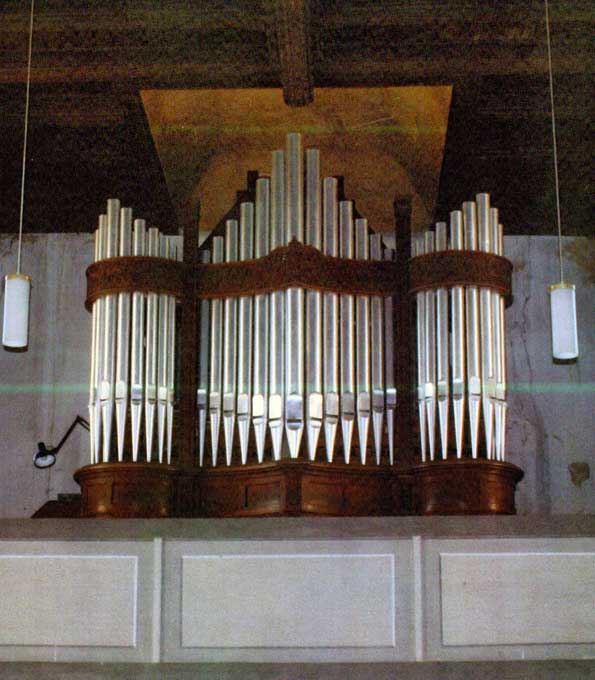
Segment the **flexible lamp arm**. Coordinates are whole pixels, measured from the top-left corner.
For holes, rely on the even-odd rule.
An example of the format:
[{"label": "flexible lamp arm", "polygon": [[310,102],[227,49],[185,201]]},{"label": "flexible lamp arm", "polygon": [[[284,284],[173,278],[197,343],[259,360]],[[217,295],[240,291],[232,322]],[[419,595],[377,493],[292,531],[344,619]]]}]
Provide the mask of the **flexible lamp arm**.
[{"label": "flexible lamp arm", "polygon": [[78,414],[75,419],[57,446],[48,449],[44,442],[38,442],[38,450],[34,457],[34,463],[35,467],[42,469],[50,467],[55,463],[56,457],[62,447],[69,437],[76,426],[80,425],[89,432],[89,422]]}]

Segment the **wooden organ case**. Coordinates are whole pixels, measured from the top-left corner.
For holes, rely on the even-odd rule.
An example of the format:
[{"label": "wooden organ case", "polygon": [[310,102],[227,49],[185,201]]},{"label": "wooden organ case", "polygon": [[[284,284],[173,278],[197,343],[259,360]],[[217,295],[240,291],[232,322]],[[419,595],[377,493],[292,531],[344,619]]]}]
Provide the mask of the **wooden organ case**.
[{"label": "wooden organ case", "polygon": [[196,226],[184,230],[183,259],[178,259],[176,239],[165,237],[111,199],[96,232],[95,262],[89,267],[86,305],[94,317],[90,392],[91,462],[74,474],[82,490],[83,517],[226,517],[311,514],[322,515],[512,514],[521,469],[505,461],[506,380],[504,307],[511,299],[511,265],[503,256],[502,226],[487,194],[479,194],[433,230],[411,237],[409,200],[395,201],[396,247],[388,250],[342,192],[336,177],[320,178],[318,150],[302,151],[300,134],[289,134],[285,150],[273,151],[270,176],[258,177],[221,225],[198,249]]}]

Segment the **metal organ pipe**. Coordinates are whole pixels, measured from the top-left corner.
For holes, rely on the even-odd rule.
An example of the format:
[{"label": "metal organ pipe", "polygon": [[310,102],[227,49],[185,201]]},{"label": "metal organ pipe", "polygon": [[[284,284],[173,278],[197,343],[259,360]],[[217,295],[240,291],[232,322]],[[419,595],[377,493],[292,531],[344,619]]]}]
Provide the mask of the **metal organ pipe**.
[{"label": "metal organ pipe", "polygon": [[[261,294],[254,297],[254,371],[252,405],[252,419],[254,430],[258,463],[262,463],[264,459],[264,449],[267,424],[269,391],[268,376],[269,350],[269,295]],[[270,179],[266,178],[259,178],[256,183],[254,258],[260,258],[268,254],[269,248]]]},{"label": "metal organ pipe", "polygon": [[[115,400],[116,410],[117,449],[118,461],[122,461],[124,453],[124,440],[126,420],[128,405],[128,381],[130,346],[130,335],[131,293],[118,293],[116,356]],[[120,214],[120,226],[118,256],[126,257],[131,255],[132,227],[132,210],[128,208],[122,208]]]},{"label": "metal organ pipe", "polygon": [[[381,457],[384,411],[384,338],[383,315],[383,300],[381,296],[370,296],[370,341],[369,345],[372,349],[371,354],[371,399],[374,447],[376,464],[380,465]],[[371,260],[382,261],[382,237],[379,233],[369,236],[369,252]],[[392,456],[389,462],[393,463]],[[388,337],[392,337],[392,332]]]},{"label": "metal organ pipe", "polygon": [[[438,409],[439,425],[442,457],[443,461],[447,458],[448,446],[449,381],[449,363],[448,304],[448,292],[446,288],[442,287],[437,289],[435,293],[436,301],[436,393]],[[443,251],[447,250],[447,226],[445,222],[437,222],[435,229],[435,251]]]},{"label": "metal organ pipe", "polygon": [[[324,321],[323,354],[324,379],[323,383],[324,397],[324,422],[326,457],[328,462],[333,462],[335,441],[339,418],[339,294],[326,291],[323,295],[323,315]],[[339,257],[338,198],[337,200],[338,186],[337,178],[332,177],[324,178],[323,191],[323,251],[326,256]]]},{"label": "metal organ pipe", "polygon": [[[385,392],[386,414],[389,457],[391,466],[395,460],[394,436],[395,426],[395,419],[397,403],[397,391],[395,383],[394,356],[393,329],[394,329],[393,304],[393,298],[387,295],[384,299],[384,326],[385,332],[384,336],[385,370]],[[384,260],[393,261],[393,251],[390,249],[385,249],[384,254]]]},{"label": "metal organ pipe", "polygon": [[[241,458],[243,464],[247,463],[249,430],[251,419],[252,381],[252,359],[253,305],[252,296],[242,296],[238,302],[238,324],[237,413]],[[254,249],[254,203],[246,202],[240,205],[240,233],[239,256],[240,261],[253,259]]]},{"label": "metal organ pipe", "polygon": [[[467,286],[465,303],[466,315],[466,332],[467,378],[469,421],[472,458],[478,458],[478,447],[481,395],[481,363],[479,293],[477,286]],[[464,202],[463,207],[464,229],[464,242],[466,250],[478,250],[477,218],[477,211],[475,202]]]},{"label": "metal organ pipe", "polygon": [[[456,457],[462,459],[464,435],[465,398],[466,390],[465,365],[465,292],[463,286],[454,286],[451,290],[451,351],[453,411],[456,447]],[[461,211],[452,211],[450,215],[450,249],[455,250],[463,250],[463,216]]]},{"label": "metal organ pipe", "polygon": [[[286,292],[285,325],[285,377],[286,381],[285,404],[285,424],[290,458],[298,457],[303,432],[304,418],[304,290],[300,288],[289,288]],[[287,135],[285,187],[285,227],[288,240],[304,241],[303,208],[303,166],[301,148],[301,136],[295,132]]]},{"label": "metal organ pipe", "polygon": [[[486,287],[481,287],[479,292],[480,302],[481,350],[482,394],[482,406],[485,440],[486,457],[490,460],[493,456],[493,435],[494,415],[495,381],[494,365],[495,361],[493,338],[494,331],[492,311],[491,290]],[[482,193],[476,196],[478,223],[478,235],[479,249],[485,252],[492,252],[492,238],[490,224],[490,211],[489,194]]]},{"label": "metal organ pipe", "polygon": [[[480,415],[483,415],[484,445],[482,449],[486,459],[504,460],[506,397],[505,373],[504,300],[501,292],[485,285],[452,285],[450,292],[444,287],[417,292],[417,342],[418,394],[421,460],[426,462],[427,452],[425,432],[429,446],[429,459],[434,460],[433,431],[434,393],[437,399],[442,460],[448,458],[448,440],[449,408],[452,400],[456,453],[457,458],[463,458],[465,435],[465,401],[468,405],[471,458],[479,458]],[[489,194],[476,194],[476,200],[463,203],[462,209],[450,212],[450,240],[448,247],[451,251],[476,250],[502,256],[502,229],[497,208],[491,207]],[[438,222],[434,233],[426,232],[423,238],[415,236],[412,248],[414,257],[447,249],[446,223]]]},{"label": "metal organ pipe", "polygon": [[[209,343],[211,332],[211,321],[210,308],[211,302],[207,299],[201,299],[199,305],[199,342],[197,400],[198,422],[199,463],[201,467],[204,463],[208,399],[209,377],[209,360],[210,348]],[[211,263],[211,251],[203,250],[200,254],[200,263],[205,264]],[[214,392],[219,393],[218,389]]]},{"label": "metal organ pipe", "polygon": [[[209,412],[211,431],[211,443],[212,465],[216,467],[217,461],[220,427],[222,415],[223,345],[223,310],[224,301],[220,299],[213,299],[211,305],[210,344]],[[224,262],[224,237],[215,236],[212,242],[212,262],[215,264]]]},{"label": "metal organ pipe", "polygon": [[[306,342],[308,349],[306,360],[306,422],[309,459],[315,460],[320,433],[322,426],[323,406],[322,369],[323,364],[322,321],[322,292],[307,289],[306,294]],[[318,250],[322,250],[321,209],[320,166],[319,150],[315,149],[306,149],[306,243]]]},{"label": "metal organ pipe", "polygon": [[[234,431],[236,412],[237,371],[237,299],[227,297],[224,302],[223,339],[223,368],[222,409],[225,443],[226,458],[227,466],[231,465],[232,458]],[[233,262],[238,260],[238,224],[236,220],[227,220],[225,236],[225,262]]]},{"label": "metal organ pipe", "polygon": [[[370,301],[368,296],[357,295],[356,300],[356,407],[361,464],[365,464],[369,426],[371,413],[370,374]],[[369,260],[369,248],[367,219],[359,218],[355,220],[355,258],[361,260]]]},{"label": "metal organ pipe", "polygon": [[[354,331],[355,315],[354,299],[353,295],[341,293],[340,298],[340,357],[341,393],[340,397],[341,411],[341,421],[344,456],[345,463],[350,463],[353,429],[355,414],[355,335]],[[353,205],[351,201],[340,201],[339,206],[339,215],[340,257],[346,259],[354,259],[354,236]]]},{"label": "metal organ pipe", "polygon": [[[285,291],[275,291],[270,294],[270,325],[269,329],[270,349],[270,386],[268,416],[272,442],[273,456],[276,461],[281,459],[284,426],[285,364]],[[286,245],[287,241],[285,226],[285,154],[283,150],[276,150],[272,156],[270,230],[270,250]]]}]

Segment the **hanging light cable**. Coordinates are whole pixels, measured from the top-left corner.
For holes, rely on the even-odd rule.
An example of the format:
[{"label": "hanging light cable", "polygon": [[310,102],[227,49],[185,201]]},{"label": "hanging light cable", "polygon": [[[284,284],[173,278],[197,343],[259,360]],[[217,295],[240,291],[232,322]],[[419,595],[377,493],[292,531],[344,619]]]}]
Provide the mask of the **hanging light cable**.
[{"label": "hanging light cable", "polygon": [[578,344],[575,293],[575,286],[564,281],[562,250],[562,239],[557,146],[553,82],[553,71],[552,67],[550,27],[548,0],[544,0],[545,9],[550,99],[551,110],[554,168],[558,239],[558,251],[560,282],[550,286],[551,329],[552,333],[552,352],[554,359],[570,360],[578,357]]},{"label": "hanging light cable", "polygon": [[29,31],[28,58],[26,86],[26,96],[22,164],[21,185],[19,231],[17,257],[17,272],[5,276],[4,320],[3,327],[3,345],[10,348],[25,348],[28,342],[29,306],[31,281],[29,276],[21,273],[21,260],[25,185],[29,111],[31,71],[34,6],[34,0],[31,0]]}]

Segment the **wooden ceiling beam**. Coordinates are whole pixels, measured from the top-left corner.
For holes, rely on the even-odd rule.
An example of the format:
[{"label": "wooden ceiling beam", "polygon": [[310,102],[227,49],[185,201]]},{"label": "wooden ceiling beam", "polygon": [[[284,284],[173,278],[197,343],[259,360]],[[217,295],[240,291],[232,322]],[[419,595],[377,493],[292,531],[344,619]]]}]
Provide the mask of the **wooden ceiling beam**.
[{"label": "wooden ceiling beam", "polygon": [[311,67],[311,41],[309,25],[310,9],[310,0],[275,0],[273,7],[272,21],[269,25],[269,43],[273,58],[279,65],[280,74],[285,102],[290,106],[303,106],[313,102],[313,81]]}]

